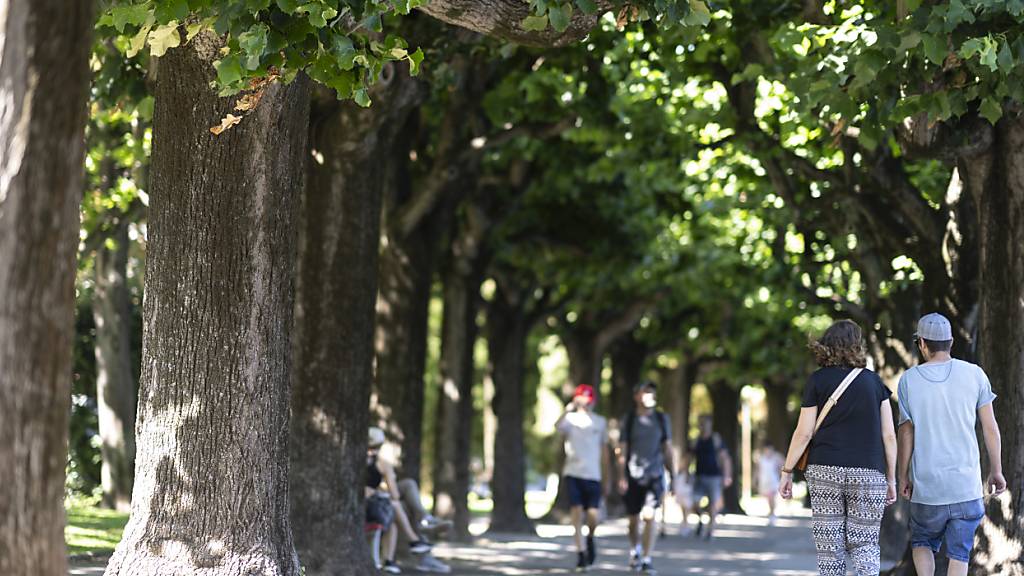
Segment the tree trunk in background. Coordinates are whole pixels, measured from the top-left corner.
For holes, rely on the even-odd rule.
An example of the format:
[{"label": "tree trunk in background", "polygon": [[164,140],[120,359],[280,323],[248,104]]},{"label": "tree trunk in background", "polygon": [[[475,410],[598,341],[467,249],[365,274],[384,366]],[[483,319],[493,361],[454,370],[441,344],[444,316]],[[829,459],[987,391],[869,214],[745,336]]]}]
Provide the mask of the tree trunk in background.
[{"label": "tree trunk in background", "polygon": [[668,372],[663,382],[662,402],[672,424],[673,447],[676,452],[677,459],[680,464],[687,451],[689,440],[689,425],[692,388],[697,371],[697,364],[688,362],[683,359],[678,367]]},{"label": "tree trunk in background", "polygon": [[[569,360],[569,381],[566,388],[573,388],[578,385],[584,383],[593,385],[600,401],[600,390],[602,366],[604,350],[598,350],[596,343],[596,334],[585,329],[565,330],[562,336],[562,340],[567,352]],[[571,389],[568,389],[566,393],[571,393]]]},{"label": "tree trunk in background", "polygon": [[434,515],[453,518],[453,538],[463,541],[470,539],[468,499],[471,477],[470,469],[473,426],[474,349],[477,333],[476,317],[480,302],[480,288],[483,278],[483,259],[479,252],[479,238],[465,230],[454,240],[444,279],[444,305],[440,363],[441,383],[436,412],[437,425],[433,471],[434,487]]},{"label": "tree trunk in background", "polygon": [[972,573],[1003,576],[1024,574],[1024,512],[1021,508],[1024,497],[1024,484],[1019,477],[1024,465],[1024,380],[1021,376],[1024,371],[1024,298],[1024,120],[1007,116],[995,126],[993,143],[983,155],[959,161],[967,188],[976,200],[980,251],[980,311],[978,325],[978,361],[987,373],[998,397],[993,406],[1001,428],[1003,471],[1009,482],[1009,493],[988,502],[988,518],[981,530]]},{"label": "tree trunk in background", "polygon": [[777,451],[784,453],[787,449],[796,423],[790,414],[788,404],[793,391],[785,382],[781,383],[767,382],[763,384],[766,394],[767,422],[765,434],[765,439],[772,444]]},{"label": "tree trunk in background", "polygon": [[9,0],[0,7],[0,289],[0,422],[0,573],[13,576],[64,576],[67,572],[63,529],[65,519],[63,504],[70,398],[77,236],[83,181],[84,130],[89,79],[88,63],[93,23],[92,1],[68,3],[58,0]]},{"label": "tree trunk in background", "polygon": [[417,98],[418,86],[407,72],[389,64],[381,82],[373,88],[374,107],[363,108],[350,101],[339,102],[332,90],[319,89],[313,98],[310,126],[310,157],[308,177],[300,213],[292,379],[291,458],[291,520],[295,543],[306,575],[360,576],[374,571],[361,521],[364,511],[365,462],[374,348],[374,328],[383,180],[379,176],[380,162],[392,151],[394,139]]},{"label": "tree trunk in background", "polygon": [[740,450],[740,439],[739,412],[741,408],[741,400],[740,391],[726,382],[718,382],[709,388],[713,405],[712,413],[714,429],[721,437],[729,453],[733,464],[732,475],[733,481],[732,485],[724,490],[724,513],[746,514],[740,504],[740,493],[739,480],[742,476],[742,466]]},{"label": "tree trunk in background", "polygon": [[635,409],[633,389],[643,378],[643,368],[649,353],[649,348],[630,333],[621,338],[612,346],[610,351],[612,370],[612,388],[611,397],[608,401],[609,417],[619,420],[626,413]]},{"label": "tree trunk in background", "polygon": [[524,383],[526,345],[531,322],[526,313],[522,292],[499,286],[488,309],[487,330],[489,357],[495,390],[493,409],[497,419],[497,429],[494,452],[501,455],[495,458],[491,487],[494,505],[489,529],[495,532],[518,533],[534,533],[534,524],[527,516],[525,508],[526,470]]},{"label": "tree trunk in background", "polygon": [[136,390],[132,369],[131,347],[132,307],[127,281],[127,268],[129,248],[128,221],[118,222],[110,238],[114,244],[112,248],[102,244],[97,250],[94,263],[95,283],[93,298],[93,314],[96,327],[95,348],[98,421],[102,460],[101,479],[104,505],[124,512],[130,509],[134,473]]},{"label": "tree trunk in background", "polygon": [[208,130],[234,109],[234,99],[218,97],[210,87],[220,40],[201,33],[186,47],[171,50],[159,60],[153,128],[152,178],[147,261],[143,366],[137,433],[138,453],[131,519],[106,571],[107,576],[199,574],[293,576],[300,572],[288,515],[288,426],[296,203],[303,186],[310,97],[307,78],[301,76],[290,85],[268,84],[259,105],[236,126],[216,137]]}]

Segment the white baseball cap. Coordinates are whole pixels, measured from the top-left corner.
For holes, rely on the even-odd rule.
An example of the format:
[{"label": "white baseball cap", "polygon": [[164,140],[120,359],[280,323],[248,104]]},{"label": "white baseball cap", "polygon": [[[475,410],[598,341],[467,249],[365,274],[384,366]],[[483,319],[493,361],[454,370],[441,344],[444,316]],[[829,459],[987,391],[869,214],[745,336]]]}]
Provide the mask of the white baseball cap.
[{"label": "white baseball cap", "polygon": [[938,313],[930,313],[921,318],[918,323],[918,327],[915,336],[926,340],[939,342],[952,340],[953,336],[950,322],[946,317]]}]

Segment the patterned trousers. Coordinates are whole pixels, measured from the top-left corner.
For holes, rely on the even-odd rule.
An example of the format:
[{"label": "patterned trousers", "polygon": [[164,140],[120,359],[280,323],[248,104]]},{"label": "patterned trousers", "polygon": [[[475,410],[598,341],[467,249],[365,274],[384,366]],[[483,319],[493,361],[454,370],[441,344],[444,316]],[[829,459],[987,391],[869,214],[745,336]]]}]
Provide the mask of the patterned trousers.
[{"label": "patterned trousers", "polygon": [[851,557],[857,576],[878,575],[880,568],[879,532],[885,505],[887,486],[885,475],[877,470],[816,465],[807,467],[806,473],[813,514],[813,534],[817,551],[817,562],[821,576],[846,576],[847,557]]}]

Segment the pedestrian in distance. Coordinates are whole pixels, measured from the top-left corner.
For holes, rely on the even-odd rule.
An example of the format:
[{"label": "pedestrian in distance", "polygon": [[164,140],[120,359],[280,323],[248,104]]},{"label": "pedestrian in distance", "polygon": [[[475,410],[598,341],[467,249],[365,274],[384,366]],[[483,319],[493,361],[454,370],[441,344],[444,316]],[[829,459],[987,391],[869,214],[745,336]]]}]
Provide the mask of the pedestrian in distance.
[{"label": "pedestrian in distance", "polygon": [[[579,384],[575,390],[573,398],[557,421],[555,427],[563,437],[566,457],[562,480],[568,487],[571,517],[574,528],[574,540],[577,552],[576,570],[584,571],[594,564],[597,553],[595,536],[598,525],[604,488],[602,482],[602,469],[609,469],[609,437],[606,419],[593,411],[596,401],[595,389],[587,384]],[[584,546],[583,525],[586,516],[587,533]]]},{"label": "pedestrian in distance", "polygon": [[[704,414],[698,418],[699,436],[689,447],[688,454],[695,462],[695,471],[693,483],[692,499],[698,513],[697,536],[709,541],[712,536],[717,518],[724,505],[723,495],[724,489],[732,486],[732,460],[726,445],[719,434],[713,430],[713,417],[709,414]],[[707,498],[707,510],[709,517],[706,527],[703,521],[700,504],[702,498]]]},{"label": "pedestrian in distance", "polygon": [[810,494],[818,569],[821,576],[846,576],[848,559],[858,576],[878,576],[880,568],[879,532],[885,507],[896,501],[896,436],[891,404],[891,393],[873,371],[866,369],[866,348],[860,327],[852,321],[842,319],[832,324],[820,339],[810,345],[819,368],[810,377],[806,385],[799,419],[781,473],[779,493],[785,499],[792,498],[793,470],[800,464],[807,449],[805,474]]},{"label": "pedestrian in distance", "polygon": [[[655,574],[652,557],[654,543],[656,512],[663,502],[666,468],[671,475],[677,469],[674,452],[671,446],[671,426],[668,416],[657,410],[656,385],[648,380],[634,386],[634,397],[635,409],[626,414],[621,421],[620,445],[617,450],[620,484],[619,489],[624,495],[624,502],[629,520],[630,568],[649,574]],[[640,524],[641,519],[644,523],[641,542]]]},{"label": "pedestrian in distance", "polygon": [[[921,318],[914,338],[916,347],[924,362],[906,371],[899,380],[898,393],[900,414],[899,435],[900,492],[911,504],[911,545],[916,572],[921,576],[932,576],[936,570],[934,556],[944,543],[949,563],[947,575],[963,576],[967,574],[976,531],[985,514],[984,497],[1001,495],[1007,488],[1002,472],[1000,431],[993,410],[994,395],[989,380],[982,367],[952,357],[953,335],[949,320],[935,312]],[[983,485],[976,428],[979,421],[982,429],[989,462],[989,476]]]}]

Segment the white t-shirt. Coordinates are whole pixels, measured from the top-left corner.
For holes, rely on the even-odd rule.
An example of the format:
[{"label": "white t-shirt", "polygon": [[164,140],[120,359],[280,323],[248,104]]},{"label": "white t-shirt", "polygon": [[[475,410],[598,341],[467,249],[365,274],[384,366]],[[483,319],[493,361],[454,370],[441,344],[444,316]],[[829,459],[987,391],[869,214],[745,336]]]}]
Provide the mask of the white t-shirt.
[{"label": "white t-shirt", "polygon": [[602,452],[607,443],[607,423],[605,418],[599,415],[580,410],[567,414],[558,425],[558,431],[566,438],[564,443],[566,459],[562,474],[585,480],[601,481],[602,476],[601,472]]},{"label": "white t-shirt", "polygon": [[784,464],[784,459],[782,455],[775,451],[766,453],[762,453],[758,461],[758,486],[759,490],[762,494],[769,493],[773,493],[778,490],[780,482],[780,471]]}]

